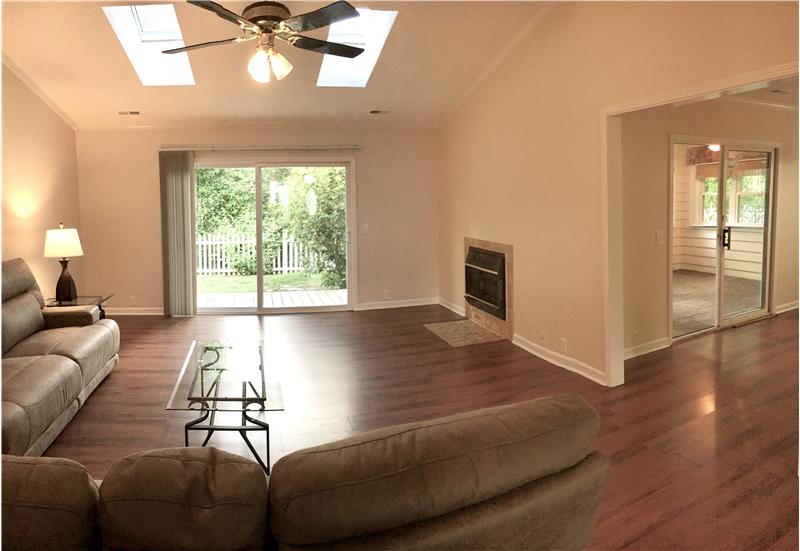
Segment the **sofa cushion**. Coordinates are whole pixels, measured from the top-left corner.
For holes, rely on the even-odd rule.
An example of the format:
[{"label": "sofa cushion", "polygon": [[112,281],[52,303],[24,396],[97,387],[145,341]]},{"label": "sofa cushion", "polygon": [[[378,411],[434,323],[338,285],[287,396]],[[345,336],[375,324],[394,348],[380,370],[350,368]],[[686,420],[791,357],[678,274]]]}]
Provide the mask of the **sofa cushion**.
[{"label": "sofa cushion", "polygon": [[26,337],[41,329],[44,323],[41,311],[44,301],[37,283],[30,269],[23,259],[17,258],[2,262],[2,352],[4,353]]},{"label": "sofa cushion", "polygon": [[3,437],[3,453],[22,454],[77,397],[81,390],[81,374],[78,365],[66,357],[55,355],[29,357],[7,358],[2,359],[2,389],[3,411],[2,425]]},{"label": "sofa cushion", "polygon": [[476,411],[435,420],[404,425],[369,432],[336,442],[296,452],[282,458],[275,464],[270,479],[270,522],[272,530],[279,542],[291,545],[305,545],[328,542],[386,530],[445,514],[498,496],[530,482],[573,466],[590,454],[597,427],[597,413],[582,397],[574,395],[563,395]]},{"label": "sofa cushion", "polygon": [[97,487],[85,468],[72,460],[57,458],[35,458],[2,456],[2,548],[18,551],[31,551],[48,549],[70,551],[94,549],[97,543],[96,519]]},{"label": "sofa cushion", "polygon": [[55,346],[68,335],[79,329],[76,327],[63,327],[63,328],[40,330],[21,341],[15,346],[4,354],[4,358],[39,356],[50,354]]},{"label": "sofa cushion", "polygon": [[71,359],[79,365],[82,376],[82,385],[85,385],[97,375],[106,363],[118,353],[120,340],[118,325],[113,320],[102,320],[95,325],[81,327],[68,327],[39,331],[24,340],[7,352],[5,358],[36,355],[60,355]]},{"label": "sofa cushion", "polygon": [[27,292],[33,294],[42,306],[44,303],[40,290],[33,274],[26,262],[21,258],[16,258],[2,262],[2,300],[3,302]]},{"label": "sofa cushion", "polygon": [[104,479],[100,491],[99,519],[104,547],[109,550],[128,550],[139,549],[171,551],[205,550],[226,551],[263,550],[266,544],[267,524],[267,477],[257,464],[247,459],[212,448],[173,448],[133,454],[112,465]]},{"label": "sofa cushion", "polygon": [[44,326],[44,320],[41,310],[41,306],[36,297],[30,293],[25,293],[3,302],[2,307],[2,350],[4,354],[21,341],[41,330]]}]

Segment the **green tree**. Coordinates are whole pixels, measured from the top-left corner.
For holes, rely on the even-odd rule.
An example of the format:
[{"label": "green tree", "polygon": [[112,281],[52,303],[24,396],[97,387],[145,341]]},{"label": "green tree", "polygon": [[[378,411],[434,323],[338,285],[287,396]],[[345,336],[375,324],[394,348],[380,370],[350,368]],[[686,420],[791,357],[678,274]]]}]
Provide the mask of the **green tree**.
[{"label": "green tree", "polygon": [[202,234],[217,233],[252,233],[255,228],[256,199],[255,184],[255,168],[201,168],[196,170],[196,195],[197,199],[196,218],[197,232]]},{"label": "green tree", "polygon": [[306,270],[321,273],[323,285],[332,288],[346,288],[346,175],[344,167],[305,167],[293,169],[289,177],[289,230],[292,236],[302,244],[306,256],[304,260]]}]

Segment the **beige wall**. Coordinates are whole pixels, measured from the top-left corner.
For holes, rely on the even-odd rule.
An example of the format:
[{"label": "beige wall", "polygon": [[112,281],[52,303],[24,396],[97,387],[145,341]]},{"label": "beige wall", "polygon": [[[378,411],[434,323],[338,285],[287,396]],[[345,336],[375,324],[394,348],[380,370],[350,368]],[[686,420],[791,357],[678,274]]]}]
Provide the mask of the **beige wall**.
[{"label": "beige wall", "polygon": [[733,140],[753,140],[780,144],[778,172],[776,182],[775,234],[773,247],[775,259],[774,280],[774,304],[781,307],[798,300],[798,183],[797,153],[798,143],[798,112],[724,100],[714,100],[678,107],[666,106],[622,115],[624,220],[625,340],[626,348],[669,338],[668,316],[669,298],[667,289],[669,256],[667,245],[655,245],[655,231],[668,231],[669,157],[670,134],[727,138]]},{"label": "beige wall", "polygon": [[159,309],[163,306],[162,288],[158,152],[161,147],[178,145],[231,147],[346,146],[358,145],[363,149],[355,151],[358,225],[369,224],[369,233],[358,233],[358,295],[360,303],[428,299],[437,297],[437,241],[436,148],[438,144],[436,131],[392,128],[358,128],[338,126],[277,124],[268,126],[238,126],[186,129],[79,130],[77,134],[81,205],[87,245],[94,251],[83,258],[87,284],[99,291],[116,293],[109,305],[112,309],[132,307],[130,296],[136,296],[136,307]]},{"label": "beige wall", "polygon": [[[28,262],[46,298],[54,296],[56,282],[61,271],[57,260],[43,258],[45,230],[57,227],[60,221],[67,227],[77,227],[82,241],[85,237],[85,230],[80,224],[78,185],[74,131],[4,64],[2,69],[3,139],[3,190],[2,259],[21,257]],[[72,259],[69,265],[79,292],[85,292],[88,288],[81,275],[82,259]],[[83,242],[84,250],[87,255],[92,251]]]},{"label": "beige wall", "polygon": [[[534,344],[561,355],[562,364],[602,379],[617,368],[607,347],[606,331],[612,331],[604,312],[605,278],[603,162],[604,110],[609,106],[671,92],[797,60],[796,5],[787,3],[572,3],[557,5],[456,111],[443,130],[443,178],[440,190],[440,294],[445,300],[463,305],[463,238],[467,236],[512,244],[515,249],[515,320],[518,342]],[[569,339],[566,354],[559,347],[559,337]],[[548,333],[548,344],[541,343],[541,332]]]}]

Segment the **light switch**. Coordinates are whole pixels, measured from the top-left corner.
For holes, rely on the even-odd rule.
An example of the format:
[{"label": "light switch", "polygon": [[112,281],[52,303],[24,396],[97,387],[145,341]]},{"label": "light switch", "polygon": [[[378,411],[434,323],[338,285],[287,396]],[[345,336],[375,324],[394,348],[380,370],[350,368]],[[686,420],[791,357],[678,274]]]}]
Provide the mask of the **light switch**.
[{"label": "light switch", "polygon": [[655,244],[658,245],[663,245],[665,241],[664,231],[662,230],[657,230],[655,233]]},{"label": "light switch", "polygon": [[360,232],[363,234],[368,234],[369,232],[369,224],[367,223],[360,223]]}]

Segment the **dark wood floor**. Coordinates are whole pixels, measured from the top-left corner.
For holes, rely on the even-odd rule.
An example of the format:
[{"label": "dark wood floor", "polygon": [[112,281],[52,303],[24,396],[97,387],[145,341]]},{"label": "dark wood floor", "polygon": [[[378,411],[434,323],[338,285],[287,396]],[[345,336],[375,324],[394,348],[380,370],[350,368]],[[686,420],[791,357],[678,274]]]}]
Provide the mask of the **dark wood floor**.
[{"label": "dark wood floor", "polygon": [[[438,305],[391,310],[306,315],[179,318],[121,317],[122,344],[120,364],[96,391],[46,454],[72,458],[85,464],[96,478],[102,478],[112,462],[134,451],[182,445],[182,426],[191,414],[163,410],[192,339],[264,338],[268,362],[280,370],[286,411],[266,414],[272,428],[273,461],[290,451],[374,428],[557,393],[576,392],[587,398],[600,412],[601,428],[596,447],[610,456],[614,464],[594,534],[592,549],[797,549],[798,493],[798,312],[692,340],[627,362],[625,385],[611,390],[551,365],[504,341],[453,349],[424,328],[421,324],[458,318]],[[215,435],[211,443],[246,456],[245,446],[233,435]]]}]

